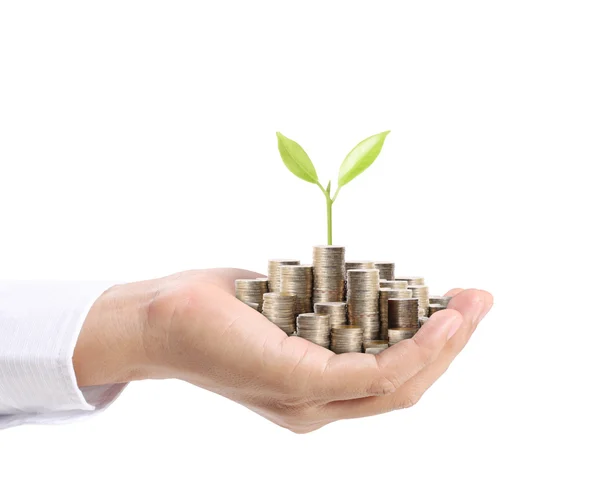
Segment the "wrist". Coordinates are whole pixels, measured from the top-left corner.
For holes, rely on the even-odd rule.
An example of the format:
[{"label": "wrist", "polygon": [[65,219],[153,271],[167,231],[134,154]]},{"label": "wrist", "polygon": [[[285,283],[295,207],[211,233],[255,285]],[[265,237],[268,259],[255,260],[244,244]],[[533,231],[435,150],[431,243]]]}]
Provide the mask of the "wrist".
[{"label": "wrist", "polygon": [[142,339],[145,321],[144,308],[149,294],[144,294],[144,289],[136,288],[136,284],[115,285],[102,294],[93,304],[84,321],[73,355],[73,364],[79,387],[128,382],[146,378],[148,367]]}]

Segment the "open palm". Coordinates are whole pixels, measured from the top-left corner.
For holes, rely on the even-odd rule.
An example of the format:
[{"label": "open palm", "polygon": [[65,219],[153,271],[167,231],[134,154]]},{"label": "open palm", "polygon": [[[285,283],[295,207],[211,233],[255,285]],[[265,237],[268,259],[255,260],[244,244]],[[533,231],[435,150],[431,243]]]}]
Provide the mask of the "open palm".
[{"label": "open palm", "polygon": [[447,294],[453,297],[447,309],[434,314],[412,339],[404,340],[377,355],[351,353],[339,355],[299,337],[290,337],[259,313],[236,299],[234,295],[234,279],[239,278],[256,278],[263,275],[233,268],[186,272],[158,280],[162,283],[149,309],[149,327],[146,344],[159,369],[155,377],[176,377],[229,398],[244,405],[272,421],[295,432],[309,432],[335,420],[372,415],[414,405],[428,388],[443,374],[456,355],[462,350],[480,321],[492,306],[492,296],[486,291],[454,289]]}]

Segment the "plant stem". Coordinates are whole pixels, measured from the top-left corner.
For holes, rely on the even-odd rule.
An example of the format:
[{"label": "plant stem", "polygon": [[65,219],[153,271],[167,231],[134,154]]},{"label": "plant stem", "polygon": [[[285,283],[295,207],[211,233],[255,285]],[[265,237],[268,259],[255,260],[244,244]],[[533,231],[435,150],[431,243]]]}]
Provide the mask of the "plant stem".
[{"label": "plant stem", "polygon": [[328,245],[332,245],[332,209],[333,201],[330,193],[331,183],[330,181],[328,185],[326,190],[318,181],[317,185],[323,193],[325,197],[326,201],[327,211],[327,231]]},{"label": "plant stem", "polygon": [[333,202],[328,194],[327,196],[326,194],[327,210],[327,217],[328,245],[332,245],[332,206]]}]

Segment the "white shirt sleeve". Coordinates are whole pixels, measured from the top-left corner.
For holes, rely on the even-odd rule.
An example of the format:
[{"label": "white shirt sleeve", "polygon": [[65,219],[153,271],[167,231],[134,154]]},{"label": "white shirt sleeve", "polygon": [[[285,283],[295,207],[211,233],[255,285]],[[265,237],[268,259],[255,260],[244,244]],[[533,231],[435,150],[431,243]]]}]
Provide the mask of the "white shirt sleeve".
[{"label": "white shirt sleeve", "polygon": [[59,423],[88,416],[107,407],[122,391],[124,384],[78,388],[72,360],[75,346],[84,321],[92,305],[103,292],[115,283],[105,282],[84,283],[76,282],[0,282],[0,429],[26,423]]}]

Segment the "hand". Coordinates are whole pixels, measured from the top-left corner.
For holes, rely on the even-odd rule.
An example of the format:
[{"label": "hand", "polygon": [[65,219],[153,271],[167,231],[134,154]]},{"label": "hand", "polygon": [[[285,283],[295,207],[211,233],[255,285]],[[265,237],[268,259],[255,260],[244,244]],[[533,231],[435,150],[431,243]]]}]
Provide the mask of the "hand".
[{"label": "hand", "polygon": [[[80,385],[93,384],[148,378],[179,378],[238,402],[279,425],[299,433],[309,432],[336,420],[377,414],[414,405],[428,388],[440,377],[467,342],[478,324],[492,306],[492,296],[485,291],[454,289],[447,294],[453,296],[448,309],[435,313],[412,339],[402,341],[377,355],[353,353],[337,355],[300,337],[290,337],[260,314],[234,297],[235,278],[256,278],[263,275],[241,270],[223,269],[187,272],[156,280],[118,286],[101,297],[86,320],[74,357],[75,367]],[[100,343],[96,326],[110,327]],[[104,354],[93,354],[98,343],[104,347]],[[103,357],[105,362],[100,365],[91,362]]]}]

